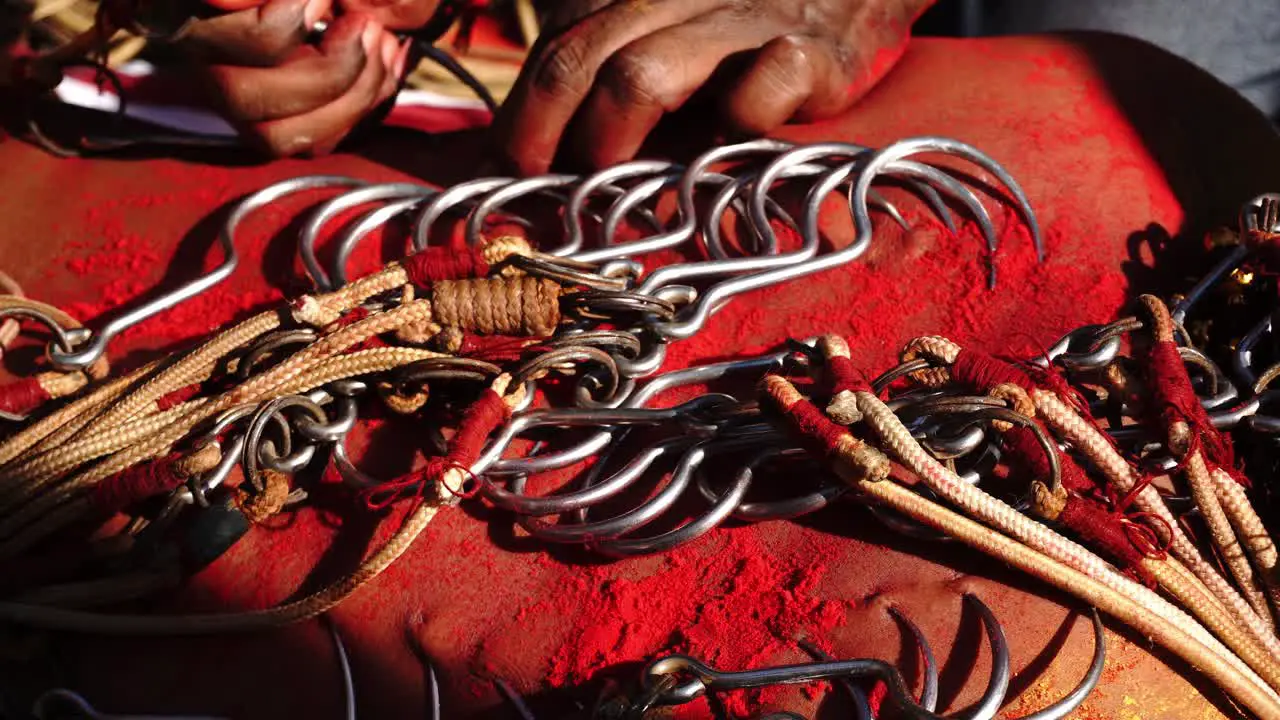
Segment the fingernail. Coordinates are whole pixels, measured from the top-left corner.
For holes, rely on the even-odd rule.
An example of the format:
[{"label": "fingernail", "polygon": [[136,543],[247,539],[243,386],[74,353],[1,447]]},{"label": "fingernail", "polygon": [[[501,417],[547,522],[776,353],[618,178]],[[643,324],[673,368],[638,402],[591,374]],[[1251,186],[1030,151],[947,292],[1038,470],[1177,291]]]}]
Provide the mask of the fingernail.
[{"label": "fingernail", "polygon": [[389,70],[394,66],[395,58],[398,51],[397,43],[394,36],[388,34],[383,36],[381,43],[381,55],[383,63],[383,67]]},{"label": "fingernail", "polygon": [[328,12],[330,5],[329,0],[309,0],[304,7],[303,17],[305,29],[309,32],[317,31],[317,25]]},{"label": "fingernail", "polygon": [[411,40],[405,40],[402,44],[395,59],[393,71],[397,77],[404,78],[406,67],[411,47]]},{"label": "fingernail", "polygon": [[365,26],[362,35],[362,44],[367,56],[372,57],[379,41],[381,37],[382,29],[379,23],[369,20]]}]

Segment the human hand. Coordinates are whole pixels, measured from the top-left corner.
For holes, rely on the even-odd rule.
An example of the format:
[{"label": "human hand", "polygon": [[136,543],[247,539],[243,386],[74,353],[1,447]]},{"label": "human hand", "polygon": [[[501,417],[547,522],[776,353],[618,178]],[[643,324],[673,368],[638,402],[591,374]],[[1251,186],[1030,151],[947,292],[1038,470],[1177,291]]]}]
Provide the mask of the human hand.
[{"label": "human hand", "polygon": [[731,134],[761,135],[792,119],[806,120],[829,116],[845,109],[883,77],[902,54],[911,24],[933,0],[555,0],[550,6],[545,30],[494,125],[501,149],[525,175],[545,172],[560,152],[595,168],[631,159],[663,115],[677,109],[704,86],[718,95],[725,127]]},{"label": "human hand", "polygon": [[[403,0],[396,2],[357,0],[344,4],[335,17],[335,0],[207,0],[224,13],[194,22],[179,41],[211,89],[222,111],[247,140],[274,156],[312,155],[330,152],[362,119],[394,93],[403,74],[409,51],[408,43],[401,43],[387,27],[405,27],[434,11],[436,0]],[[309,44],[308,37],[322,19],[328,24],[320,41]]]}]

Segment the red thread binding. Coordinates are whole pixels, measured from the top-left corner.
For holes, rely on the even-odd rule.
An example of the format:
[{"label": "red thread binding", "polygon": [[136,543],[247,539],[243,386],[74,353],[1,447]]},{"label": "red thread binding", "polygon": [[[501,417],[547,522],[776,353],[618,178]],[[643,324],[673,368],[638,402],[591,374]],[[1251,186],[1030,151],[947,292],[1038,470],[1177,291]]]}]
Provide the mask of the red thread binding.
[{"label": "red thread binding", "polygon": [[176,471],[176,464],[183,456],[177,452],[164,457],[141,463],[108,477],[94,487],[88,496],[89,501],[103,513],[113,514],[144,500],[170,491],[182,484],[183,480]]},{"label": "red thread binding", "polygon": [[827,368],[832,384],[831,390],[833,394],[845,391],[856,392],[862,391],[871,392],[871,387],[864,375],[854,364],[850,358],[837,356],[827,358]]},{"label": "red thread binding", "polygon": [[955,381],[983,392],[989,392],[998,385],[1011,383],[1030,391],[1035,387],[1030,377],[1020,368],[1012,363],[982,352],[965,348],[960,350],[950,369],[951,376]]},{"label": "red thread binding", "polygon": [[792,428],[799,436],[802,441],[812,449],[827,455],[833,455],[839,446],[840,439],[848,433],[847,429],[835,423],[808,400],[801,399],[788,408],[780,409],[783,416],[789,420]]},{"label": "red thread binding", "polygon": [[867,698],[873,718],[881,716],[881,708],[888,694],[888,685],[882,680],[876,680]]},{"label": "red thread binding", "polygon": [[0,410],[17,415],[24,415],[36,409],[41,405],[51,399],[48,393],[40,383],[37,376],[29,376],[0,386]]},{"label": "red thread binding", "polygon": [[156,402],[157,409],[161,411],[165,411],[188,401],[197,395],[201,391],[202,387],[201,383],[196,383],[178,389],[160,397]]},{"label": "red thread binding", "polygon": [[[1098,487],[1071,455],[1059,452],[1058,457],[1062,485],[1068,492],[1065,505],[1057,521],[1145,584],[1153,587],[1154,579],[1141,565],[1142,556],[1163,557],[1165,551],[1159,547],[1158,538],[1150,528],[1123,515],[1123,506],[1113,511],[1102,502],[1086,495]],[[1012,466],[1034,477],[1046,477],[1052,472],[1045,450],[1030,428],[1015,427],[1004,433],[1004,445]]]},{"label": "red thread binding", "polygon": [[[1121,568],[1132,573],[1143,583],[1149,587],[1155,587],[1155,580],[1142,565],[1143,551],[1133,542],[1133,538],[1126,529],[1126,524],[1097,500],[1070,494],[1058,521]],[[1155,548],[1147,547],[1154,554]]]},{"label": "red thread binding", "polygon": [[[443,456],[430,458],[425,467],[362,492],[367,508],[377,511],[386,509],[403,497],[420,497],[427,483],[438,480],[448,469],[457,468],[467,471],[479,456],[487,439],[497,427],[509,417],[510,410],[501,397],[491,389],[487,389],[466,411],[449,443],[449,451]],[[471,492],[458,494],[463,497],[473,496],[478,489],[478,485]]]},{"label": "red thread binding", "polygon": [[[1011,461],[1022,471],[1034,478],[1048,477],[1051,472],[1051,467],[1044,447],[1030,428],[1015,426],[1003,434],[1004,445]],[[1069,491],[1084,493],[1095,490],[1097,486],[1075,459],[1064,453],[1058,453],[1060,475],[1063,486]]]},{"label": "red thread binding", "polygon": [[437,281],[446,280],[456,280],[486,276],[489,272],[490,266],[478,249],[458,249],[443,247],[432,247],[409,256],[402,261],[402,266],[405,270],[411,283],[418,286],[428,286]]},{"label": "red thread binding", "polygon": [[532,344],[530,339],[521,337],[500,335],[486,336],[469,333],[464,333],[458,351],[458,356],[495,362],[512,362],[520,360],[523,356],[525,350]]},{"label": "red thread binding", "polygon": [[1227,472],[1238,482],[1247,487],[1250,482],[1236,466],[1233,447],[1231,439],[1214,428],[1195,391],[1175,343],[1168,341],[1156,341],[1149,350],[1147,370],[1150,389],[1154,401],[1150,409],[1168,425],[1181,421],[1189,425],[1192,435],[1192,446],[1187,450],[1189,455],[1200,449],[1210,464]]}]

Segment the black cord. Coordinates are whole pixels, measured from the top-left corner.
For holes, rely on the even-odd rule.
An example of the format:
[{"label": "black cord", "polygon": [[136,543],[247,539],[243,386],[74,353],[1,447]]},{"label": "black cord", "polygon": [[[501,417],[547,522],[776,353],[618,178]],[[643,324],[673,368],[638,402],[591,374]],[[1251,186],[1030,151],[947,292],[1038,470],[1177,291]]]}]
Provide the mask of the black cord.
[{"label": "black cord", "polygon": [[415,38],[417,46],[423,57],[431,60],[443,68],[474,92],[484,103],[491,113],[498,112],[499,105],[488,88],[446,51],[434,45]]}]

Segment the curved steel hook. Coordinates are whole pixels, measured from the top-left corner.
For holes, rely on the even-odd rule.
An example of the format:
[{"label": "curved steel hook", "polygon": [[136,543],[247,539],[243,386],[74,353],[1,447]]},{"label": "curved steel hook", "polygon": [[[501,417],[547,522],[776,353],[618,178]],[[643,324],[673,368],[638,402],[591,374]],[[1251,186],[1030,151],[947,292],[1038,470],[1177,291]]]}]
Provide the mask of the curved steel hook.
[{"label": "curved steel hook", "polygon": [[235,233],[245,218],[257,210],[289,195],[308,190],[357,185],[363,182],[344,176],[305,176],[276,183],[249,196],[239,203],[228,218],[218,236],[218,243],[224,254],[224,261],[210,272],[112,319],[101,328],[92,332],[88,340],[73,352],[50,351],[49,356],[57,368],[68,370],[83,369],[101,357],[108,343],[123,331],[159,313],[169,309],[206,291],[222,282],[234,272],[239,261],[234,242]]}]

